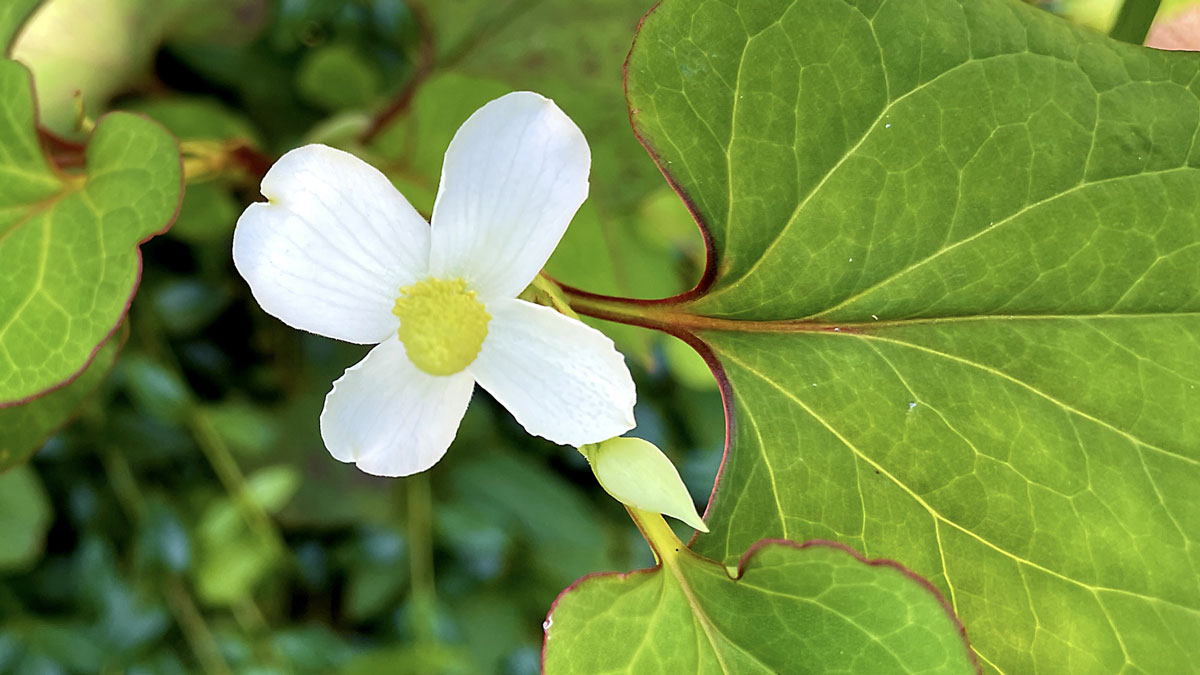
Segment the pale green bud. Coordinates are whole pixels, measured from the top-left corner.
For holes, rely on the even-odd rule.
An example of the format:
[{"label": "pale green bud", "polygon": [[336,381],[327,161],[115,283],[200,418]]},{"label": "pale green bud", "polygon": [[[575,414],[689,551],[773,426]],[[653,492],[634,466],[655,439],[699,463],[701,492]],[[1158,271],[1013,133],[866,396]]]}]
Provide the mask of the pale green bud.
[{"label": "pale green bud", "polygon": [[657,446],[642,439],[621,437],[582,447],[601,486],[612,496],[628,506],[673,517],[702,532],[709,531],[697,512],[687,489],[673,464]]}]

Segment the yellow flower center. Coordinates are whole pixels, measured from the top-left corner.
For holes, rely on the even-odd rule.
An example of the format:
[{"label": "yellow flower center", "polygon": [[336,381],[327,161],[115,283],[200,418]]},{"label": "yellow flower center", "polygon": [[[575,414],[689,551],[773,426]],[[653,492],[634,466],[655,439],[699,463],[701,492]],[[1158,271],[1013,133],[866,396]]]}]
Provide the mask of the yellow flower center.
[{"label": "yellow flower center", "polygon": [[462,371],[475,360],[485,339],[490,318],[483,305],[462,279],[444,280],[430,278],[400,289],[393,311],[400,321],[398,334],[412,363],[428,374],[438,376],[451,375]]}]

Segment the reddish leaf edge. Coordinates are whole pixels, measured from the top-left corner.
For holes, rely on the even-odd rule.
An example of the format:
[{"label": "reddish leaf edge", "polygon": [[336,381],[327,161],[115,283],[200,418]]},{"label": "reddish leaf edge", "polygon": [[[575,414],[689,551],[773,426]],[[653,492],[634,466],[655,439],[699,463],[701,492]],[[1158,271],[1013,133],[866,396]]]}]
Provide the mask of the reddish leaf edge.
[{"label": "reddish leaf edge", "polygon": [[47,441],[75,421],[80,415],[85,404],[97,395],[105,379],[115,370],[117,362],[121,353],[127,344],[130,333],[128,322],[123,321],[117,328],[111,338],[104,341],[101,345],[101,349],[109,344],[112,340],[116,340],[115,349],[112,361],[105,370],[100,382],[81,397],[75,408],[59,423],[51,428],[41,437],[39,445],[25,456],[22,461],[14,463],[6,468],[0,468],[0,475],[29,463],[45,445]]},{"label": "reddish leaf edge", "polygon": [[[953,607],[933,584],[901,563],[890,559],[869,559],[850,546],[836,541],[817,539],[799,543],[791,540],[776,538],[767,538],[755,542],[739,559],[736,576],[729,576],[734,581],[740,580],[756,554],[769,547],[779,546],[800,550],[819,547],[837,550],[849,555],[861,563],[873,567],[889,567],[898,571],[933,595],[951,620],[957,631],[975,673],[982,675],[981,665],[968,637],[965,625],[960,620]],[[626,572],[596,572],[581,577],[560,592],[550,606],[543,624],[543,641],[541,653],[541,671],[545,673],[545,663],[550,628],[553,624],[553,615],[560,602],[569,594],[586,583],[603,578],[613,578],[623,580],[636,575],[657,573],[663,569],[661,562],[652,567]],[[715,565],[721,564],[693,552],[688,548],[686,553]]]},{"label": "reddish leaf edge", "polygon": [[[161,229],[152,232],[134,244],[137,269],[127,298],[113,325],[91,351],[79,368],[61,381],[47,388],[20,399],[0,400],[0,409],[23,405],[64,387],[77,379],[91,364],[100,350],[116,333],[126,318],[141,281],[144,265],[141,246],[150,240],[169,231],[179,216],[186,188],[186,177],[178,138],[156,120],[142,113],[124,112],[121,114],[134,115],[150,122],[160,128],[173,140],[179,164],[179,190],[174,211]],[[49,137],[41,132],[40,109],[32,73],[24,64],[13,60],[26,71],[33,105],[32,132],[38,137],[41,148],[52,169],[62,177],[68,176],[56,162],[52,149],[55,137]],[[112,112],[108,112],[97,119],[96,125],[81,146],[89,150],[94,132]]]},{"label": "reddish leaf edge", "polygon": [[408,80],[384,107],[374,115],[365,131],[358,138],[359,144],[368,145],[373,141],[397,118],[408,110],[419,88],[435,70],[437,62],[434,36],[426,9],[418,2],[409,2],[408,6],[418,30],[419,39],[417,61]]}]

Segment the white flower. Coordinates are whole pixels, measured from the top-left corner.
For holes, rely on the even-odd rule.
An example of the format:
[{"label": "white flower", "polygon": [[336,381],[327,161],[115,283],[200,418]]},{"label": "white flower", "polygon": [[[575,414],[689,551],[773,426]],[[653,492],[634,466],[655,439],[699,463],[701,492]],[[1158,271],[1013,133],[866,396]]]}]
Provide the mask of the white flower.
[{"label": "white flower", "polygon": [[474,113],[457,132],[448,149],[430,226],[380,172],[348,153],[316,144],[285,154],[263,178],[261,189],[270,202],[251,204],[239,219],[233,241],[234,262],[264,310],[296,328],[344,341],[378,345],[334,383],[321,414],[321,434],[332,456],[374,475],[401,476],[427,470],[444,455],[467,408],[476,381],[505,406],[529,433],[572,446],[602,441],[633,428],[634,387],[624,360],[605,335],[552,309],[516,299],[540,271],[587,194],[590,153],[581,131],[552,101],[527,91],[499,97]]}]

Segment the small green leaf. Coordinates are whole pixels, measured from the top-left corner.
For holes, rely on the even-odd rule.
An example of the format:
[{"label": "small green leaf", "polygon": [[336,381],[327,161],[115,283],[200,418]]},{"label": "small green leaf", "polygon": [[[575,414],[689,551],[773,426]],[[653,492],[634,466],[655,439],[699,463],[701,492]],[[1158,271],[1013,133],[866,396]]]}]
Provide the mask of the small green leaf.
[{"label": "small green leaf", "polygon": [[[281,563],[281,551],[251,531],[231,499],[222,497],[211,503],[204,513],[196,530],[197,560],[192,572],[197,592],[201,600],[209,605],[226,606],[235,604],[242,600]],[[298,489],[301,477],[299,471],[292,466],[278,465],[261,469],[247,479],[245,487],[248,497],[269,513],[275,513],[284,507]]]},{"label": "small green leaf", "polygon": [[27,466],[21,466],[0,475],[0,572],[22,568],[34,562],[40,555],[45,537],[51,523],[53,514],[49,500],[38,476],[33,469]]},{"label": "small green leaf", "polygon": [[978,672],[961,626],[932,587],[898,565],[884,561],[866,561],[839,545],[815,542],[803,546],[783,541],[764,541],[745,555],[734,578],[723,566],[685,550],[665,555],[659,568],[626,574],[606,574],[586,578],[560,595],[546,622],[544,665],[548,675],[606,672],[659,673],[972,673]]},{"label": "small green leaf", "polygon": [[12,42],[20,28],[42,0],[7,0],[0,4],[0,45],[3,49],[3,55],[7,55]]},{"label": "small green leaf", "polygon": [[329,111],[363,107],[374,101],[380,93],[383,83],[381,74],[371,59],[357,51],[352,45],[334,44],[311,51],[300,64],[297,74],[297,88],[306,102]]},{"label": "small green leaf", "polygon": [[157,124],[136,115],[113,113],[102,118],[86,147],[86,174],[63,174],[43,155],[35,127],[35,113],[28,71],[13,61],[0,61],[0,182],[0,287],[6,290],[0,298],[0,406],[28,399],[65,383],[80,374],[124,316],[140,275],[139,243],[168,228],[181,198],[181,163],[174,139]]},{"label": "small green leaf", "polygon": [[25,462],[40,449],[48,437],[71,418],[81,403],[95,390],[110,371],[120,347],[121,340],[115,335],[101,349],[82,374],[64,387],[22,404],[0,409],[0,473]]}]

